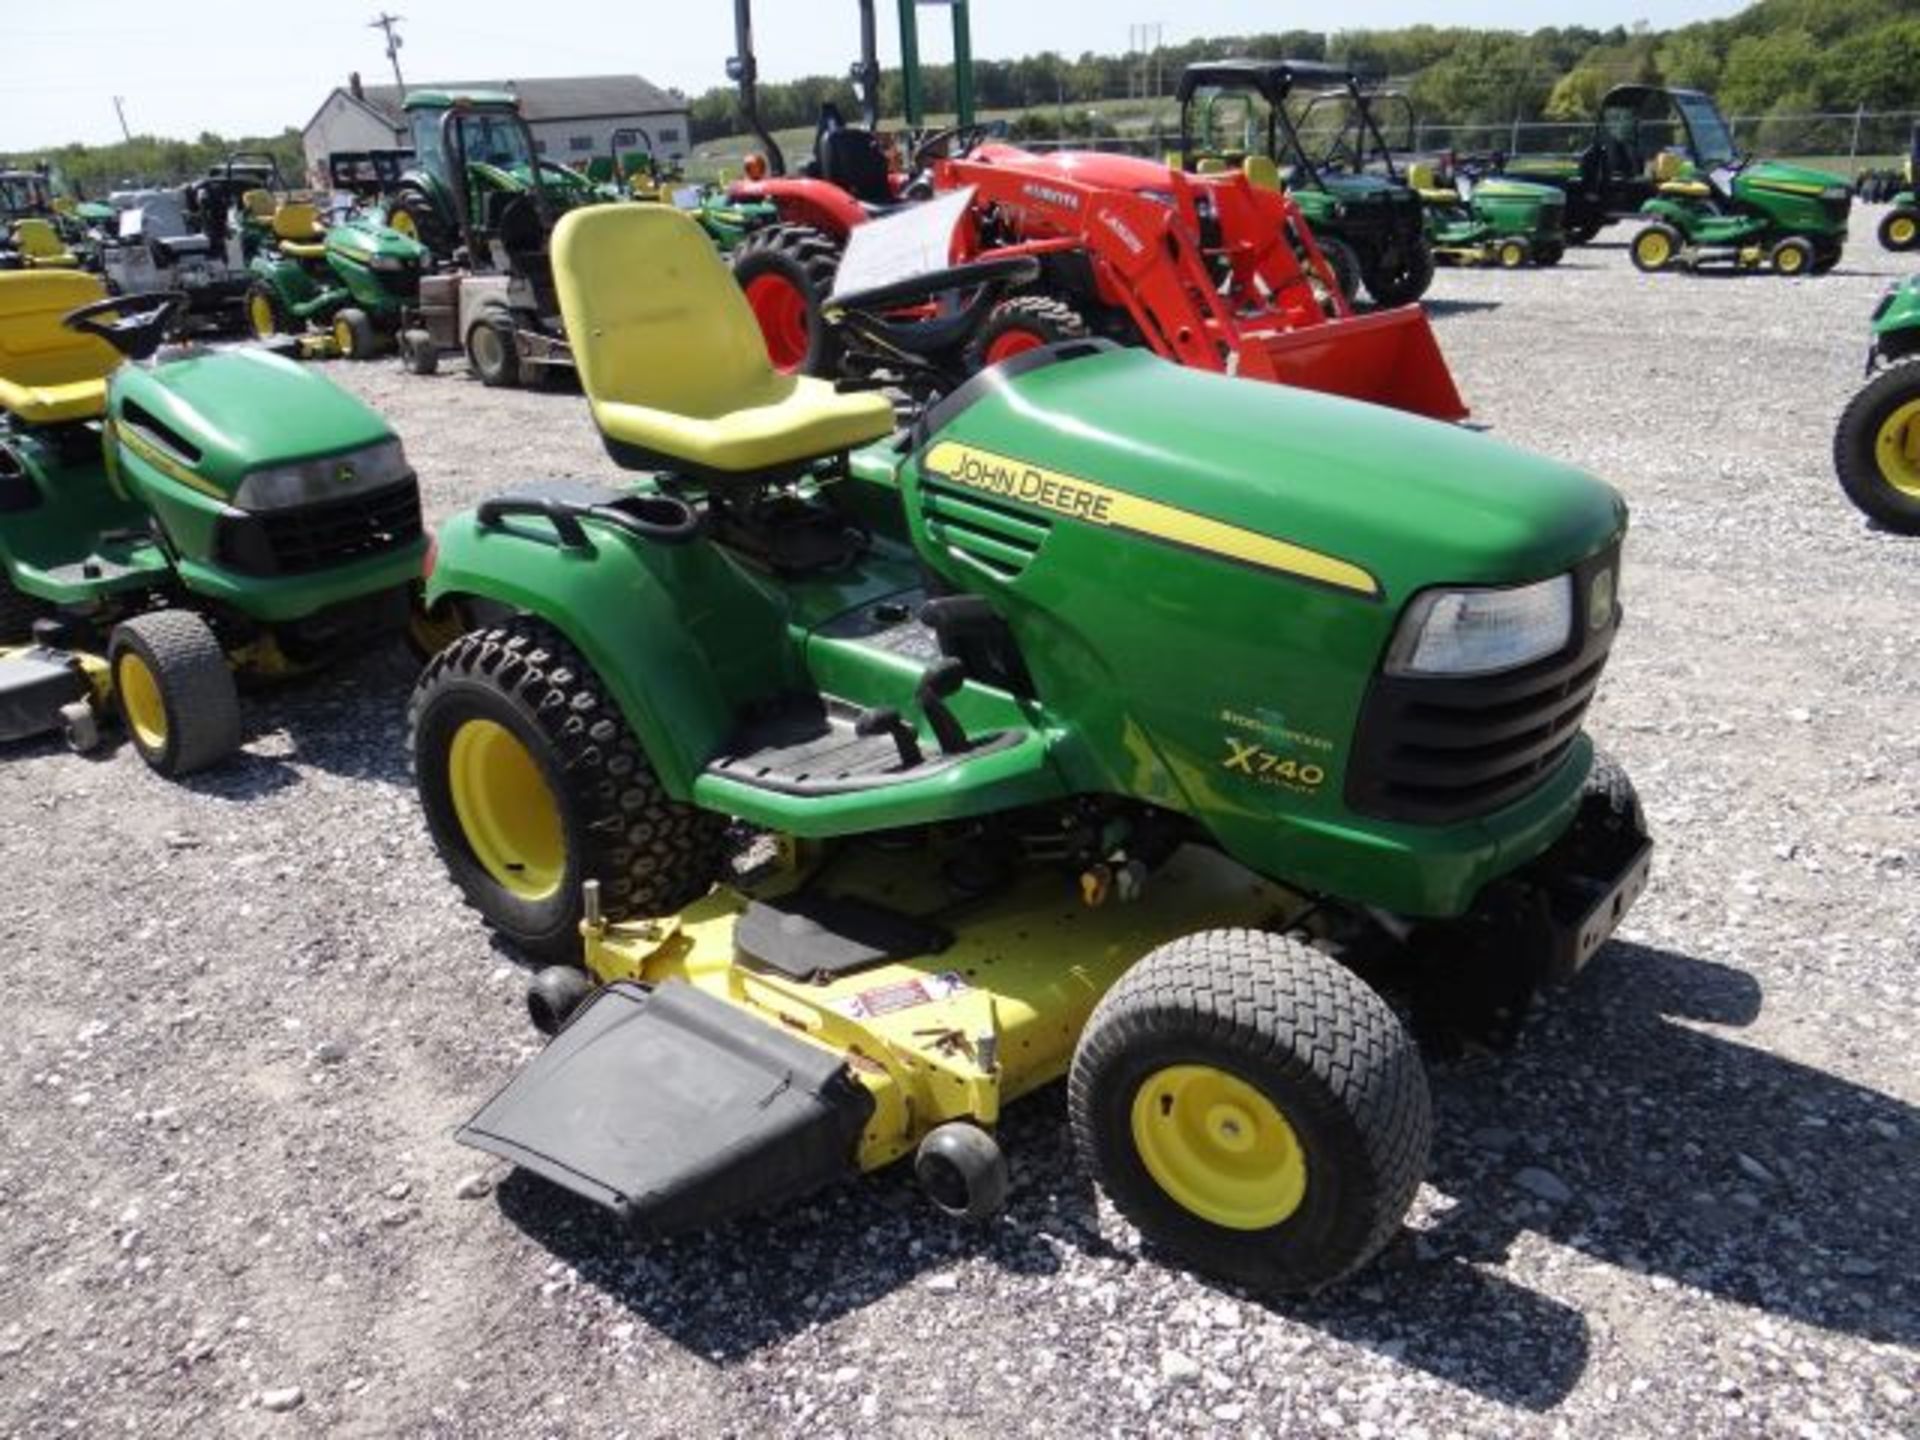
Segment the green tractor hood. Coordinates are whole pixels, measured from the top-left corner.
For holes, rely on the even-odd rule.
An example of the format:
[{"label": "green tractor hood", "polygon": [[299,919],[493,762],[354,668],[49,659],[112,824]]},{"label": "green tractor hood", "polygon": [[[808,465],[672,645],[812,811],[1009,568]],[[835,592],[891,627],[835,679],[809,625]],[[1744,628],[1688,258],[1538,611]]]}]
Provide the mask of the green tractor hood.
[{"label": "green tractor hood", "polygon": [[197,490],[230,499],[247,473],[267,466],[353,451],[391,438],[392,430],[374,410],[320,376],[290,360],[257,349],[203,353],[151,367],[125,365],[114,377],[113,412],[123,424],[140,425],[140,413],[159,423],[146,425],[167,449],[191,461]]},{"label": "green tractor hood", "polygon": [[391,228],[380,219],[369,215],[361,215],[328,228],[325,239],[326,249],[349,262],[378,269],[400,269],[425,266],[429,256],[428,249],[416,239]]},{"label": "green tractor hood", "polygon": [[1342,175],[1322,174],[1321,182],[1327,192],[1345,204],[1377,204],[1410,193],[1403,184],[1379,176],[1365,175]]},{"label": "green tractor hood", "polygon": [[1796,195],[1843,199],[1850,195],[1851,187],[1843,177],[1830,172],[1768,160],[1761,160],[1748,165],[1739,172],[1737,183],[1741,186]]}]

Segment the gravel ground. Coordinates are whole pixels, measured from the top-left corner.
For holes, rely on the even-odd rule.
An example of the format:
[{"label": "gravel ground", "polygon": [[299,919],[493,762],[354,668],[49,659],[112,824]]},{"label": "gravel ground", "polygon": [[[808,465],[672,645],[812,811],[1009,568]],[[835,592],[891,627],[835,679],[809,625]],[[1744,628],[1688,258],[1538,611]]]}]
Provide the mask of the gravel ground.
[{"label": "gravel ground", "polygon": [[[1543,1007],[1513,1056],[1437,1069],[1438,1151],[1405,1236],[1355,1284],[1309,1303],[1264,1304],[1156,1263],[1073,1170],[1058,1096],[1020,1106],[1005,1127],[1017,1185],[1005,1215],[983,1230],[938,1221],[899,1175],[845,1187],[778,1217],[647,1249],[620,1249],[593,1215],[454,1146],[449,1134],[534,1047],[521,1010],[522,971],[458,904],[422,832],[401,754],[407,663],[390,655],[252,699],[241,761],[184,786],[153,778],[126,747],[93,762],[33,743],[0,764],[0,974],[10,1015],[0,1046],[0,1432],[885,1435],[1168,1433],[1237,1435],[1920,1434],[1915,957],[1920,948],[1920,692],[1907,623],[1920,609],[1915,543],[1873,531],[1843,502],[1829,469],[1831,423],[1858,382],[1871,303],[1902,263],[1876,249],[1868,208],[1842,270],[1825,279],[1640,277],[1627,263],[1624,226],[1551,273],[1447,272],[1432,299],[1442,342],[1479,421],[1513,444],[1583,464],[1625,490],[1635,510],[1624,591],[1629,615],[1592,726],[1634,771],[1662,849],[1653,889],[1579,986]],[[435,380],[336,363],[328,371],[390,414],[440,515],[526,477],[608,473],[578,396],[485,392],[455,367]]]}]

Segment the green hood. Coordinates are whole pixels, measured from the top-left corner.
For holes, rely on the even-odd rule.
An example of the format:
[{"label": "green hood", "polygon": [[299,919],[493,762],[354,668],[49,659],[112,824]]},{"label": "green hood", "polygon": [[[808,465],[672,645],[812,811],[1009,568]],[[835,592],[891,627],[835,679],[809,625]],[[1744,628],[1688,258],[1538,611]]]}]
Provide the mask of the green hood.
[{"label": "green hood", "polygon": [[1834,189],[1850,194],[1851,187],[1846,179],[1830,172],[1763,159],[1746,166],[1739,174],[1739,182],[1801,194],[1815,194]]},{"label": "green hood", "polygon": [[1407,187],[1402,184],[1373,175],[1322,175],[1322,182],[1328,192],[1346,204],[1376,203],[1409,194]]},{"label": "green hood", "polygon": [[357,216],[345,222],[331,226],[327,231],[325,241],[328,250],[339,253],[344,259],[363,264],[378,258],[407,264],[424,265],[430,252],[416,240],[392,228],[371,216]]},{"label": "green hood", "polygon": [[258,349],[200,353],[151,367],[126,365],[116,372],[113,384],[115,413],[128,404],[142,408],[202,456],[193,469],[201,478],[230,497],[248,472],[270,465],[347,452],[388,440],[393,432],[380,415],[321,376],[288,359]]}]

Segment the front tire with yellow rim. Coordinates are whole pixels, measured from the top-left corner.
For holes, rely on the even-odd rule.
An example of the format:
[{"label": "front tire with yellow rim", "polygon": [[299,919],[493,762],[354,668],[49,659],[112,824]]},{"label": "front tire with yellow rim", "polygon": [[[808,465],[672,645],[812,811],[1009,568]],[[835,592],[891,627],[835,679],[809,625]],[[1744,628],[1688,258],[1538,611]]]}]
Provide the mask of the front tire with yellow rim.
[{"label": "front tire with yellow rim", "polygon": [[116,706],[137,752],[157,772],[174,778],[217,764],[239,748],[242,738],[238,690],[228,658],[209,626],[198,615],[182,610],[162,610],[134,617],[116,626],[110,638],[108,658]]},{"label": "front tire with yellow rim", "polygon": [[1349,970],[1295,939],[1260,931],[1220,930],[1186,936],[1158,948],[1129,970],[1099,1004],[1076,1049],[1068,1086],[1069,1115],[1081,1160],[1147,1241],[1195,1269],[1262,1291],[1301,1293],[1338,1281],[1372,1259],[1396,1233],[1425,1171],[1432,1133],[1431,1105],[1418,1049],[1388,1005]]},{"label": "front tire with yellow rim", "polygon": [[1920,246],[1920,211],[1902,206],[1894,208],[1882,219],[1878,228],[1878,239],[1882,247],[1891,252],[1902,253]]},{"label": "front tire with yellow rim", "polygon": [[1855,396],[1840,418],[1834,440],[1834,464],[1843,491],[1858,509],[1887,529],[1903,534],[1920,535],[1920,356],[1885,368]]},{"label": "front tire with yellow rim", "polygon": [[286,311],[277,292],[263,281],[254,281],[249,287],[245,301],[248,330],[258,340],[268,340],[280,335],[291,333],[297,328]]},{"label": "front tire with yellow rim", "polygon": [[332,338],[341,358],[353,360],[364,360],[372,358],[380,347],[380,336],[370,317],[363,310],[349,306],[337,312],[332,321],[331,330]]},{"label": "front tire with yellow rim", "polygon": [[1776,274],[1786,278],[1798,278],[1812,273],[1815,268],[1816,256],[1813,244],[1801,237],[1796,236],[1783,239],[1773,246],[1768,257],[1770,266]]},{"label": "front tire with yellow rim", "polygon": [[1657,222],[1648,225],[1636,234],[1630,244],[1631,259],[1636,268],[1645,273],[1657,273],[1670,267],[1681,252],[1683,241],[1678,231],[1669,225]]},{"label": "front tire with yellow rim", "polygon": [[580,963],[584,883],[598,881],[604,915],[610,920],[669,914],[707,890],[719,870],[724,821],[669,797],[634,735],[588,664],[558,632],[538,620],[523,619],[461,636],[431,659],[416,686],[410,708],[410,740],[415,776],[431,835],[456,884],[491,927],[530,956],[549,963]]},{"label": "front tire with yellow rim", "polygon": [[1521,268],[1527,264],[1530,256],[1530,249],[1525,241],[1518,239],[1506,239],[1497,245],[1495,253],[1496,259],[1501,268],[1512,270]]}]

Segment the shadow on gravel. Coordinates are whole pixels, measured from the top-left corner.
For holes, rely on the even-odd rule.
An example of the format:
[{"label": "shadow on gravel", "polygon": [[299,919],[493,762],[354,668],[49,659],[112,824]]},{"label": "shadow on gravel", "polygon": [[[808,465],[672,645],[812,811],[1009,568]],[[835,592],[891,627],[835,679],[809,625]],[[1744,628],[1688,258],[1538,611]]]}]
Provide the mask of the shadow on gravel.
[{"label": "shadow on gravel", "polygon": [[192,789],[221,799],[245,800],[299,781],[292,760],[330,774],[405,787],[411,785],[405,748],[405,713],[418,665],[397,643],[294,679],[248,687],[242,698],[242,716],[249,744],[263,736],[285,734],[293,752],[283,757],[247,753],[185,782]]},{"label": "shadow on gravel", "polygon": [[1475,313],[1496,310],[1502,307],[1504,301],[1426,297],[1420,302],[1429,314],[1442,317]]},{"label": "shadow on gravel", "polygon": [[[1596,1260],[1650,1277],[1655,1286],[1679,1284],[1774,1315],[1884,1343],[1920,1344],[1920,1286],[1911,1263],[1916,1221],[1912,1178],[1920,1161],[1920,1112],[1893,1097],[1696,1026],[1744,1027],[1757,1017],[1763,996],[1753,977],[1730,967],[1640,945],[1616,943],[1550,1012],[1509,1062],[1441,1072],[1435,1081],[1442,1119],[1430,1179],[1459,1203],[1422,1245],[1444,1256],[1497,1263],[1522,1231],[1532,1230]],[[1557,1203],[1524,1189],[1526,1170],[1544,1169],[1572,1192]]]}]

